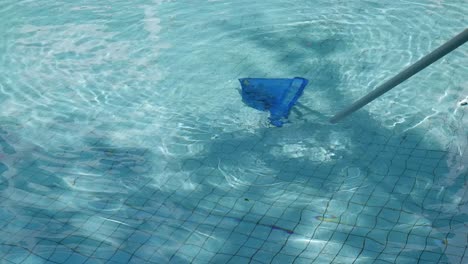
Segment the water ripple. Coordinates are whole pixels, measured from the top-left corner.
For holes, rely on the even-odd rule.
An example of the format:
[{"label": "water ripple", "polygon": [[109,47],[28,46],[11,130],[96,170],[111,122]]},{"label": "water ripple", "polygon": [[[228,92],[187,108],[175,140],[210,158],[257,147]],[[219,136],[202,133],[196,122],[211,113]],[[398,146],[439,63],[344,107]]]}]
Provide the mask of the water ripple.
[{"label": "water ripple", "polygon": [[[422,253],[426,249],[442,254],[460,242],[467,229],[462,224],[466,201],[463,189],[467,166],[467,110],[458,103],[467,97],[467,50],[463,46],[339,125],[329,125],[327,117],[380,84],[466,27],[467,5],[460,1],[395,1],[383,4],[377,1],[149,1],[49,1],[7,1],[0,3],[2,41],[0,45],[0,223],[2,227],[1,252],[11,252],[9,261],[20,262],[29,254],[31,263],[47,260],[54,252],[61,255],[73,252],[87,258],[108,260],[117,251],[141,258],[140,262],[191,262],[185,254],[194,248],[208,259],[224,245],[229,254],[236,254],[237,241],[229,236],[245,229],[250,237],[268,241],[258,248],[274,256],[273,243],[287,250],[304,249],[305,254],[326,256],[321,249],[340,251],[353,240],[323,239],[336,233],[349,234],[356,231],[376,248]],[[310,85],[290,116],[291,123],[280,129],[268,127],[268,114],[245,107],[240,98],[237,77],[292,77],[298,75],[311,79]],[[409,235],[410,230],[418,235],[430,234],[426,248],[415,242],[404,243],[393,236],[383,241],[366,230],[373,227]],[[402,216],[394,226],[388,223],[383,207],[401,211]],[[355,255],[359,260],[370,261],[368,251],[350,250],[338,255]],[[386,205],[372,205],[387,199]]]}]

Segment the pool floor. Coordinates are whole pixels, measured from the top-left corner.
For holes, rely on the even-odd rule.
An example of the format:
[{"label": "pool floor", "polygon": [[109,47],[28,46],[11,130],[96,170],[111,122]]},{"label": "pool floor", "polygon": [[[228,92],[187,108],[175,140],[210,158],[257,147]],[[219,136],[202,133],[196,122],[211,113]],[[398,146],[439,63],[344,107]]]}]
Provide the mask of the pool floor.
[{"label": "pool floor", "polygon": [[[467,27],[468,2],[461,0],[433,1],[326,1],[282,0],[260,1],[233,0],[207,1],[162,0],[112,1],[7,1],[0,2],[0,15],[6,23],[0,24],[0,259],[0,263],[282,263],[468,263],[468,192],[468,107],[458,103],[468,97],[468,46],[463,46],[382,97],[336,125],[328,122],[331,116]],[[289,78],[300,76],[310,81],[283,128],[270,126],[267,113],[250,108],[241,101],[238,79],[246,77]]]}]

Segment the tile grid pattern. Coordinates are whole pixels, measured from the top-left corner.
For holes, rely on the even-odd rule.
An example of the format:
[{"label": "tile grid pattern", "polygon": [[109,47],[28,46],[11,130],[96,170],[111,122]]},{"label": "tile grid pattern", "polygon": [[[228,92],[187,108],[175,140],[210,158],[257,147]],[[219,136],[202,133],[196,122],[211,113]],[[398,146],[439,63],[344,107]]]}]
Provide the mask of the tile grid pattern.
[{"label": "tile grid pattern", "polygon": [[[189,204],[195,200],[200,200],[194,207],[213,210],[208,213],[195,211],[174,222],[157,223],[143,232],[136,227],[131,228],[117,222],[113,227],[103,226],[104,221],[93,231],[99,233],[100,228],[110,229],[102,235],[122,240],[119,245],[106,245],[105,240],[95,240],[70,232],[70,239],[63,239],[58,242],[44,238],[31,247],[19,247],[15,245],[2,245],[4,254],[1,259],[9,263],[23,263],[45,260],[55,263],[72,262],[91,263],[95,261],[122,262],[126,260],[135,261],[156,262],[162,257],[171,261],[175,255],[195,262],[210,263],[251,261],[257,263],[313,262],[320,263],[325,261],[342,262],[365,262],[365,260],[408,263],[416,261],[440,261],[444,253],[463,264],[466,248],[445,243],[450,237],[442,237],[420,222],[421,218],[410,220],[416,214],[436,214],[435,218],[447,222],[450,226],[464,223],[456,219],[443,219],[442,203],[438,208],[427,209],[424,205],[433,205],[436,201],[432,190],[417,189],[422,192],[419,204],[409,200],[416,198],[406,194],[418,188],[418,181],[436,180],[427,177],[435,177],[438,169],[443,169],[447,152],[404,147],[391,144],[381,146],[370,144],[369,148],[378,148],[381,152],[370,157],[364,156],[359,162],[369,159],[368,166],[369,172],[377,181],[374,188],[368,188],[366,182],[371,179],[363,178],[356,192],[345,195],[338,191],[327,197],[325,208],[321,213],[302,208],[299,219],[282,219],[288,208],[295,205],[295,200],[286,205],[273,199],[270,204],[263,203],[257,210],[255,201],[241,199],[249,195],[249,191],[241,193],[235,190],[221,192],[214,189],[204,195],[196,189],[181,198],[177,188],[164,200]],[[63,226],[67,226],[66,206],[62,200],[63,189],[52,196],[43,197],[44,202],[54,204],[60,203],[63,211],[58,211],[52,216],[35,213],[29,219],[29,223],[14,223],[14,217],[3,225],[15,225],[18,231],[10,236],[22,237],[21,230],[35,228],[33,219],[48,219],[44,225],[60,222]],[[317,165],[313,174],[306,173],[309,178],[305,186],[330,183],[336,180],[329,178],[334,172],[334,166]],[[343,214],[330,218],[328,208],[333,201],[346,203],[345,211],[356,213],[351,218]],[[391,195],[402,196],[402,204],[393,203],[388,194],[378,192],[377,187],[383,184],[393,186]],[[383,173],[379,173],[380,167],[372,167],[381,156],[387,157],[391,156],[392,167]],[[125,203],[136,211],[146,206],[159,193],[155,191],[141,205],[130,197]],[[56,244],[59,251],[38,254],[35,249],[46,243]],[[174,242],[168,237],[177,237],[178,247],[169,255],[158,250]],[[166,238],[157,242],[151,242],[160,228],[173,231]],[[28,193],[19,193],[12,197],[1,198],[20,203],[28,200]],[[38,175],[33,164],[19,172],[17,176]],[[148,208],[151,212],[141,211],[156,218],[164,205],[163,201],[158,208]],[[141,247],[153,245],[152,255],[139,254]],[[209,231],[201,241],[192,230]],[[212,233],[226,238],[224,244],[211,238]],[[346,182],[346,178],[336,181],[337,190],[341,189]],[[254,204],[245,209],[236,210],[236,204]],[[302,223],[303,217],[314,230],[300,231],[308,226]],[[203,161],[195,161],[200,171],[206,166]],[[296,238],[309,240],[301,244],[291,242]],[[299,194],[309,197],[324,198],[320,195],[316,196],[306,192]],[[278,229],[277,225],[292,231],[293,235]],[[292,171],[289,176],[292,183],[297,172]],[[74,230],[76,231],[86,225],[89,218]],[[189,178],[199,178],[196,169]],[[412,251],[423,245],[415,256]],[[206,177],[217,173],[212,169]],[[442,249],[433,246],[436,240]],[[182,231],[187,225],[194,229]],[[144,198],[135,193],[134,197],[138,199]],[[450,246],[458,249],[447,252]],[[96,245],[89,253],[89,245]],[[23,258],[14,258],[20,254]],[[313,217],[318,222],[312,223]],[[119,234],[130,234],[123,237]],[[167,185],[172,186],[169,179]],[[217,215],[221,211],[225,215]]]},{"label": "tile grid pattern", "polygon": [[[178,170],[189,172],[177,178],[168,177],[158,185],[164,187],[164,191],[154,186],[153,179],[143,179],[135,189],[126,193],[108,193],[99,202],[94,213],[78,211],[70,201],[78,201],[84,209],[95,201],[79,191],[70,191],[71,187],[48,181],[55,175],[70,174],[70,168],[42,160],[41,149],[23,150],[29,159],[13,161],[13,167],[19,169],[5,181],[0,181],[0,223],[2,237],[15,238],[0,244],[0,261],[8,263],[209,263],[430,263],[468,263],[466,230],[454,235],[467,220],[447,213],[444,207],[453,205],[453,193],[435,188],[436,183],[448,170],[449,152],[433,150],[421,144],[422,137],[410,134],[386,136],[368,133],[363,129],[362,141],[358,142],[357,150],[347,156],[348,164],[339,163],[301,162],[295,159],[278,161],[266,155],[268,142],[262,136],[251,145],[214,139],[213,155],[205,159],[192,159],[181,162],[170,162],[161,170],[153,169],[160,175],[168,175]],[[267,167],[282,167],[275,172],[279,185],[265,187],[253,185],[241,188],[231,186],[226,183],[227,176],[219,172],[219,160],[234,165],[242,166],[241,153],[259,152],[257,159],[265,162]],[[133,176],[137,161],[129,164],[119,164],[112,154],[103,149],[87,166],[82,172],[112,178],[122,172]],[[246,68],[242,61],[247,60],[247,55],[234,68],[240,77],[256,71],[263,73],[253,65]],[[105,141],[102,133],[96,129],[88,133],[95,140],[90,146],[98,150]],[[130,150],[119,153],[130,158],[136,156],[147,162],[155,158],[145,151],[130,155]],[[112,112],[118,113],[128,109],[142,110],[143,104],[134,103],[114,108]],[[342,175],[343,167],[359,168],[361,175]],[[50,189],[29,191],[24,186],[28,181]],[[288,56],[294,57],[294,50],[288,46],[286,53],[281,54],[281,63],[288,63]],[[5,183],[17,183],[15,192],[3,192]],[[51,125],[50,141],[60,129],[60,125]],[[8,138],[9,145],[15,146],[20,143],[20,139]],[[103,112],[95,115],[94,120],[110,118]],[[55,160],[66,159],[67,155],[66,151],[56,155]],[[286,43],[286,39],[298,37],[298,33],[281,39],[278,43]],[[69,185],[80,185],[81,177],[76,177]],[[303,75],[309,75],[310,67],[301,69]],[[20,214],[9,211],[21,205]],[[253,28],[257,21],[245,19]],[[194,184],[193,189],[187,188],[184,183]],[[238,60],[237,54],[233,54],[232,61]],[[7,152],[1,144],[0,153]],[[316,75],[328,76],[326,71]],[[257,191],[263,188],[268,190],[262,193]],[[53,209],[37,210],[33,207]],[[261,181],[252,177],[251,182]],[[83,150],[84,157],[90,154]],[[38,155],[28,155],[32,151]]]}]

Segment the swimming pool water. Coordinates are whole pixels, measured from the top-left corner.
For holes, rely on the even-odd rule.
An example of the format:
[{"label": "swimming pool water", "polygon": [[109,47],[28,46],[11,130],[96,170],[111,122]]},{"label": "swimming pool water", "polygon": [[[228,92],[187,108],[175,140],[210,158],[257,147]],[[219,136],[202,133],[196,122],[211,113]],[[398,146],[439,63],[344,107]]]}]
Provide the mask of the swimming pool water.
[{"label": "swimming pool water", "polygon": [[[328,124],[329,117],[467,27],[468,2],[462,0],[332,1],[277,0],[261,1],[227,0],[52,1],[2,0],[0,6],[0,256],[1,263],[467,263],[468,108],[457,103],[468,96],[468,46],[463,46],[339,124]],[[237,79],[244,77],[288,77],[301,76],[311,80],[290,117],[290,123],[281,128],[269,127],[268,114],[243,105]]]}]

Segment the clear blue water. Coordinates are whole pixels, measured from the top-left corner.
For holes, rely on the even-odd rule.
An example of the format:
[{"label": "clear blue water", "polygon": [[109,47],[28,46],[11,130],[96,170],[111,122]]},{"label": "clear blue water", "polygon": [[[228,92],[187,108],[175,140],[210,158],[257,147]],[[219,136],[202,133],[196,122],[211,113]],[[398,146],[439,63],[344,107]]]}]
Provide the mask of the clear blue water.
[{"label": "clear blue water", "polygon": [[[331,126],[328,117],[467,27],[468,2],[461,0],[332,1],[276,0],[168,1],[0,0],[0,238],[0,263],[467,263],[468,108],[457,103],[468,96],[468,46],[465,45],[341,123]],[[268,114],[245,106],[238,93],[238,77],[288,77],[301,76],[311,80],[298,106],[291,114],[290,123],[279,129],[268,125]]]}]

